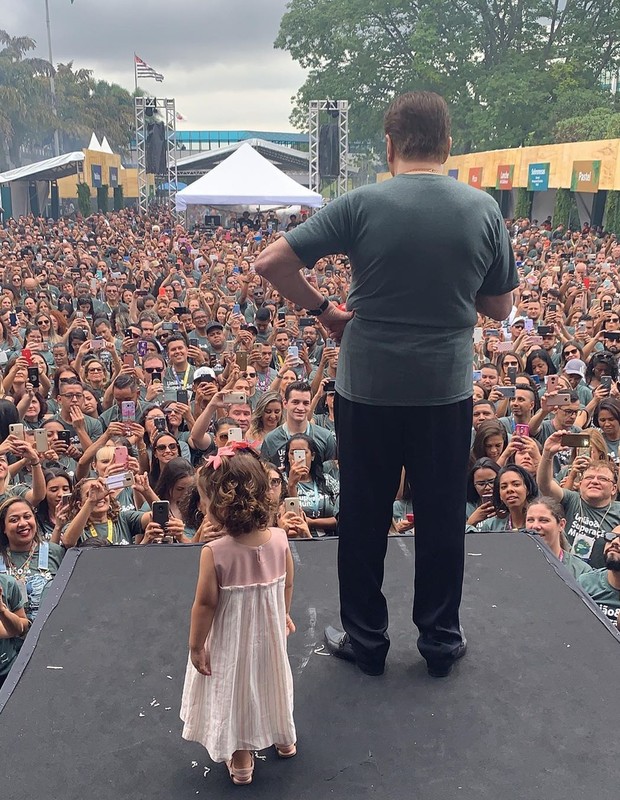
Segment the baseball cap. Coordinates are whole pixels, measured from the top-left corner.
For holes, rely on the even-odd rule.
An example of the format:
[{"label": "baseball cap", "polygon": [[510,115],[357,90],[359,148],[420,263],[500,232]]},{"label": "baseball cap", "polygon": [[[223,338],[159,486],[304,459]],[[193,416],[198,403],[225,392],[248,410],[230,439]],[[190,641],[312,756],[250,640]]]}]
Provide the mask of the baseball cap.
[{"label": "baseball cap", "polygon": [[582,360],[578,359],[571,359],[566,362],[564,370],[565,374],[577,374],[584,378],[586,373],[586,364]]},{"label": "baseball cap", "polygon": [[193,384],[207,378],[215,380],[216,376],[214,370],[209,367],[200,367],[195,370],[193,378]]},{"label": "baseball cap", "polygon": [[519,324],[517,323],[525,324],[526,318],[521,316],[520,317],[516,317],[511,324],[512,325]]},{"label": "baseball cap", "polygon": [[206,332],[207,334],[212,331],[215,330],[223,330],[223,325],[220,323],[215,321],[211,321],[206,327]]},{"label": "baseball cap", "polygon": [[255,318],[256,321],[271,321],[271,315],[269,309],[263,306],[256,311]]}]

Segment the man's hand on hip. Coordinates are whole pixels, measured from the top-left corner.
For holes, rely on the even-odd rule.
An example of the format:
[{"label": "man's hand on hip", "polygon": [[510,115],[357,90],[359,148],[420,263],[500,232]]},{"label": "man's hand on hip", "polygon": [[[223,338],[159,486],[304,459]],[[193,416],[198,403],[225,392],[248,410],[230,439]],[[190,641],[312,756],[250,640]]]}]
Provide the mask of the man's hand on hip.
[{"label": "man's hand on hip", "polygon": [[343,311],[333,304],[331,304],[319,318],[321,323],[327,330],[332,338],[340,342],[346,326],[354,316],[354,312],[348,311]]}]

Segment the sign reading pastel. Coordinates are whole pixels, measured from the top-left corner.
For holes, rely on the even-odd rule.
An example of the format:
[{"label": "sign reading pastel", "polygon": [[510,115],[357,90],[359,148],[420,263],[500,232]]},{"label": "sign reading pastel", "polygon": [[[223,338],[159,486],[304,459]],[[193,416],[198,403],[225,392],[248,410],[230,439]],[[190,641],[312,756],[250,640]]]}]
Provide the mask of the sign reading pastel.
[{"label": "sign reading pastel", "polygon": [[600,178],[600,174],[601,160],[594,161],[574,161],[571,182],[571,191],[576,192],[597,192]]}]

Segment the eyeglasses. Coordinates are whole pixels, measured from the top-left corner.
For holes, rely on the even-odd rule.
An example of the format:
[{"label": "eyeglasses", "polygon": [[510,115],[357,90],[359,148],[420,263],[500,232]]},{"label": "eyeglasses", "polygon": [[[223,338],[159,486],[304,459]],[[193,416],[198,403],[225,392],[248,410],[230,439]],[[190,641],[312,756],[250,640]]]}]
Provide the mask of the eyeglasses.
[{"label": "eyeglasses", "polygon": [[49,325],[50,323],[51,322],[47,319],[39,319],[41,320],[37,320],[37,325]]},{"label": "eyeglasses", "polygon": [[62,393],[58,396],[65,397],[71,399],[80,399],[84,397],[84,393]]},{"label": "eyeglasses", "polygon": [[242,373],[241,373],[243,377],[247,377],[249,378],[256,377],[258,373],[254,372],[244,372]]},{"label": "eyeglasses", "polygon": [[564,351],[564,356],[566,357],[568,356],[579,355],[579,351],[576,349],[568,349]]},{"label": "eyeglasses", "polygon": [[94,367],[90,367],[85,371],[90,372],[103,372],[103,370],[101,367],[97,366],[92,366]]},{"label": "eyeglasses", "polygon": [[509,361],[505,360],[503,363],[503,366],[508,367],[518,367],[518,362],[516,361]]},{"label": "eyeglasses", "polygon": [[483,488],[489,486],[493,486],[495,482],[495,478],[491,479],[489,479],[477,481],[474,481],[474,486],[479,488]]},{"label": "eyeglasses", "polygon": [[616,317],[617,318],[611,317],[610,316],[609,322],[615,323],[619,323],[620,322],[620,318]]},{"label": "eyeglasses", "polygon": [[620,539],[620,532],[618,532],[610,531],[603,534],[604,537],[607,542],[611,542],[615,540],[616,539]]},{"label": "eyeglasses", "polygon": [[282,484],[282,479],[278,477],[279,478],[270,478],[269,481],[270,486],[275,488],[276,487]]},{"label": "eyeglasses", "polygon": [[586,483],[589,484],[595,481],[603,483],[615,484],[614,480],[598,475],[593,476],[584,476],[582,479],[582,483]]},{"label": "eyeglasses", "polygon": [[144,371],[149,374],[152,374],[156,372],[161,372],[163,369],[162,365],[157,367],[154,367],[144,368]]},{"label": "eyeglasses", "polygon": [[167,444],[160,444],[156,445],[156,451],[160,452],[171,451],[177,451],[178,447],[176,443],[165,445]]}]

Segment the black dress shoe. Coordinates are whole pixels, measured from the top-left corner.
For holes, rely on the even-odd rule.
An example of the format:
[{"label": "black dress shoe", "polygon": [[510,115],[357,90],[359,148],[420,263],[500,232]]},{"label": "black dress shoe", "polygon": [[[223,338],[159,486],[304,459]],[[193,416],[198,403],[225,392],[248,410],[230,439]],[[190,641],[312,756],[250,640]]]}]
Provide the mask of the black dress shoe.
[{"label": "black dress shoe", "polygon": [[440,678],[447,677],[453,669],[454,663],[465,656],[467,649],[467,640],[463,635],[462,641],[451,661],[446,664],[440,665],[434,665],[428,664],[427,667],[429,675],[434,678]]},{"label": "black dress shoe", "polygon": [[345,632],[337,629],[332,626],[327,626],[324,631],[325,646],[331,655],[355,663],[362,672],[370,676],[378,676],[383,674],[384,670],[384,664],[378,666],[364,663],[359,661],[354,652],[349,635]]}]

